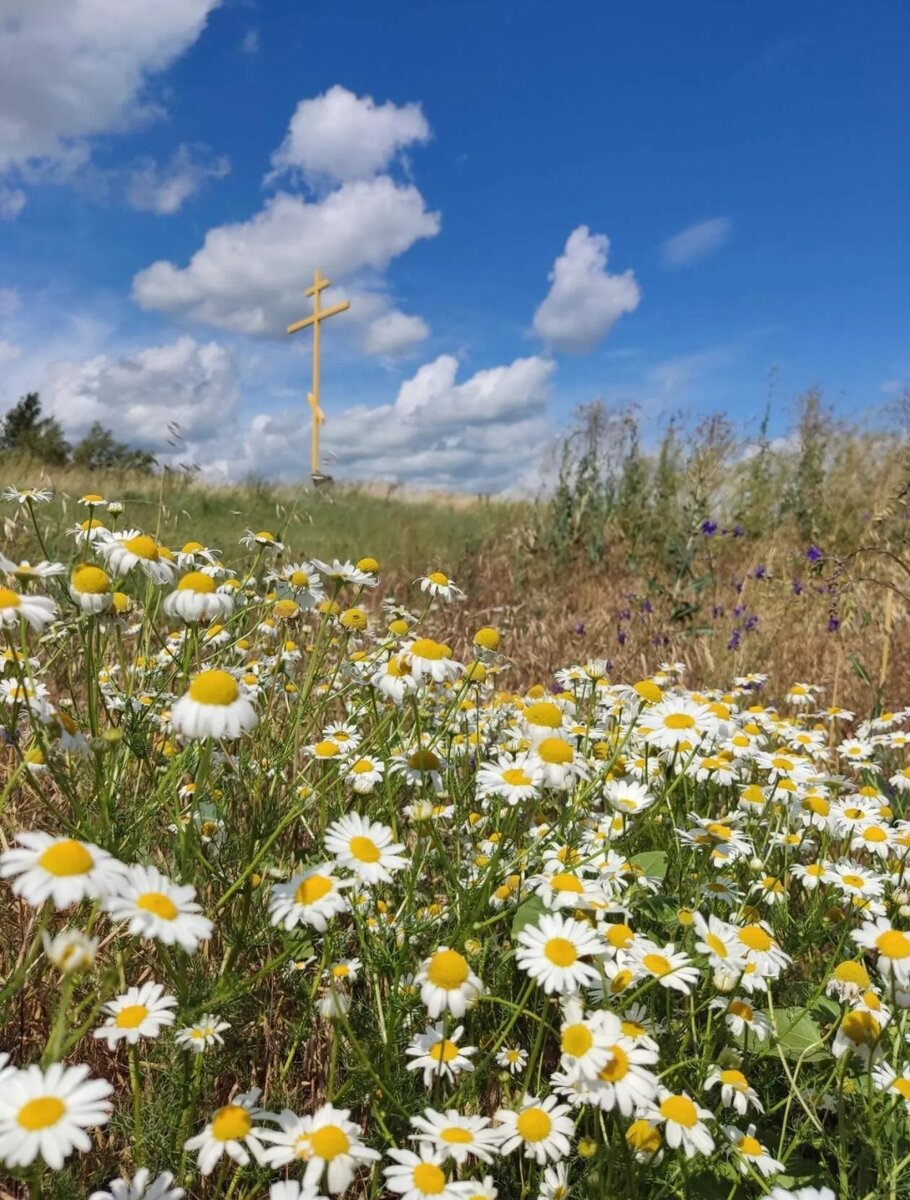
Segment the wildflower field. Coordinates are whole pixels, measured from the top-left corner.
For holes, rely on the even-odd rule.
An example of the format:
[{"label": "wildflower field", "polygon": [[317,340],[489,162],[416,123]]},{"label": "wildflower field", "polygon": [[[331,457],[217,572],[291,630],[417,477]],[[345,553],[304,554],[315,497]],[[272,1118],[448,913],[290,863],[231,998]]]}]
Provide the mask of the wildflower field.
[{"label": "wildflower field", "polygon": [[[0,608],[4,734],[0,831],[0,1196],[106,1200],[315,1200],[330,1196],[416,1200],[660,1200],[671,1197],[878,1200],[910,1196],[910,818],[910,711],[892,694],[903,610],[899,591],[829,567],[847,561],[846,538],[796,531],[763,552],[700,501],[690,515],[686,571],[656,590],[623,582],[601,648],[572,612],[556,659],[540,670],[545,615],[491,590],[478,608],[469,587],[504,545],[534,561],[554,529],[484,506],[450,519],[462,541],[440,548],[429,507],[398,548],[391,587],[378,555],[409,531],[337,520],[337,559],[318,521],[279,505],[266,529],[212,500],[210,516],[106,493],[7,489]],[[755,595],[782,583],[781,594],[822,614],[816,660],[837,677],[801,677],[797,650],[766,671],[759,639],[776,633]],[[699,556],[737,563],[729,616],[712,571],[714,632],[656,625],[660,603],[696,603]],[[597,582],[565,565],[551,580],[566,609]]]}]

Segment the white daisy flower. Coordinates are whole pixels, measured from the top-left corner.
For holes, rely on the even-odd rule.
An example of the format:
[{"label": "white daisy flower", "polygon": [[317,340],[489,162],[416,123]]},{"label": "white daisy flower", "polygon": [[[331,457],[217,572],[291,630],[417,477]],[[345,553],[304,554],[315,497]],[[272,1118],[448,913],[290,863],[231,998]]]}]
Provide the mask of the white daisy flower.
[{"label": "white daisy flower", "polygon": [[527,1066],[528,1056],[527,1051],[520,1047],[503,1046],[496,1055],[496,1061],[499,1066],[513,1075],[520,1073]]},{"label": "white daisy flower", "polygon": [[784,1171],[784,1164],[774,1158],[755,1136],[756,1130],[755,1125],[749,1125],[745,1134],[735,1126],[728,1125],[723,1127],[723,1132],[728,1140],[733,1159],[743,1175],[749,1174],[750,1168],[766,1178]]},{"label": "white daisy flower", "polygon": [[363,756],[355,759],[347,765],[344,778],[346,782],[352,785],[354,791],[359,794],[367,794],[373,791],[382,780],[385,772],[385,763],[380,759],[369,756]]},{"label": "white daisy flower", "polygon": [[750,1085],[746,1077],[740,1070],[733,1068],[722,1068],[715,1065],[711,1069],[704,1085],[705,1093],[716,1086],[720,1086],[722,1104],[726,1107],[731,1107],[743,1117],[751,1107],[760,1113],[764,1111],[762,1104],[756,1092]]},{"label": "white daisy flower", "polygon": [[483,990],[483,984],[470,968],[466,958],[457,951],[441,945],[423,964],[415,977],[415,982],[421,986],[421,999],[432,1019],[447,1011],[460,1018]]},{"label": "white daisy flower", "polygon": [[484,1116],[462,1114],[454,1109],[448,1109],[443,1113],[427,1107],[423,1114],[411,1117],[410,1123],[418,1132],[410,1136],[410,1140],[431,1146],[438,1154],[452,1157],[457,1164],[462,1165],[472,1157],[489,1164],[498,1154],[501,1137],[498,1130],[492,1127],[490,1120]]},{"label": "white daisy flower", "polygon": [[39,1155],[52,1170],[60,1170],[66,1158],[76,1149],[84,1153],[91,1149],[91,1139],[84,1130],[108,1123],[113,1106],[108,1099],[114,1089],[106,1080],[89,1079],[89,1067],[85,1065],[69,1066],[54,1062],[45,1070],[34,1064],[5,1077],[0,1092],[0,1159],[11,1167],[28,1167]]},{"label": "white daisy flower", "polygon": [[66,837],[54,837],[44,831],[18,833],[16,840],[20,845],[0,853],[0,877],[12,879],[12,891],[33,907],[39,908],[49,898],[57,909],[65,908],[84,899],[98,899],[116,890],[126,869],[123,864],[98,846]]},{"label": "white daisy flower", "polygon": [[286,1180],[270,1184],[269,1200],[326,1200],[325,1196],[318,1190],[318,1185],[311,1185],[292,1180]]},{"label": "white daisy flower", "polygon": [[453,659],[451,648],[430,638],[424,637],[413,640],[405,647],[402,656],[408,663],[415,679],[419,681],[428,678],[438,683],[457,677],[462,672],[462,665]]},{"label": "white daisy flower", "polygon": [[40,632],[55,619],[57,612],[56,602],[47,597],[21,594],[9,588],[0,587],[0,627],[11,629],[18,627],[20,620],[24,620],[35,632]]},{"label": "white daisy flower", "polygon": [[854,930],[851,935],[858,945],[877,952],[877,966],[880,973],[887,979],[894,979],[899,987],[905,990],[910,988],[910,937],[904,932],[894,928],[885,917],[878,917],[872,922],[867,922],[858,930]]},{"label": "white daisy flower", "polygon": [[672,1149],[682,1148],[687,1159],[699,1154],[710,1155],[714,1149],[714,1140],[705,1122],[714,1119],[712,1112],[698,1105],[685,1093],[673,1093],[661,1087],[658,1103],[642,1114],[650,1121],[663,1126],[663,1133],[668,1145]]},{"label": "white daisy flower", "polygon": [[431,1147],[422,1145],[418,1154],[406,1149],[391,1149],[388,1154],[395,1164],[383,1169],[386,1189],[406,1200],[464,1200],[466,1193],[463,1185],[449,1181],[443,1166],[445,1158],[434,1153]]},{"label": "white daisy flower", "polygon": [[63,930],[52,938],[46,931],[42,932],[42,941],[47,958],[65,975],[89,968],[94,964],[99,942],[99,938],[91,938],[78,930]]},{"label": "white daisy flower", "polygon": [[117,1179],[110,1182],[105,1189],[94,1192],[89,1196],[89,1200],[183,1200],[185,1193],[183,1188],[173,1186],[174,1176],[169,1170],[157,1176],[150,1184],[150,1171],[146,1168],[140,1168],[131,1179]]},{"label": "white daisy flower", "polygon": [[208,1048],[214,1045],[223,1045],[224,1041],[221,1034],[230,1028],[230,1024],[209,1013],[204,1013],[197,1022],[181,1029],[176,1033],[175,1039],[178,1044],[197,1053],[202,1053]]},{"label": "white daisy flower", "polygon": [[259,720],[252,702],[242,692],[235,677],[222,669],[202,670],[194,676],[185,695],[174,704],[171,710],[171,722],[176,732],[186,738],[199,739],[210,737],[221,739],[233,739],[253,729]]},{"label": "white daisy flower", "polygon": [[154,538],[135,529],[109,533],[96,539],[97,548],[115,575],[120,576],[127,575],[136,568],[157,584],[168,584],[173,580],[174,566],[162,553],[162,547]]},{"label": "white daisy flower", "polygon": [[470,1059],[477,1049],[472,1046],[460,1046],[459,1039],[465,1030],[462,1025],[447,1034],[444,1025],[440,1022],[413,1037],[405,1052],[412,1061],[407,1064],[407,1070],[423,1070],[423,1085],[429,1090],[437,1080],[444,1079],[452,1083],[459,1073],[474,1070]]},{"label": "white daisy flower", "polygon": [[647,939],[636,940],[629,952],[629,965],[633,967],[640,978],[650,977],[656,979],[660,986],[678,991],[685,995],[689,994],[700,978],[700,971],[683,951],[676,951],[673,942],[661,947]]},{"label": "white daisy flower", "polygon": [[336,584],[352,584],[362,587],[376,587],[379,582],[375,573],[361,569],[348,560],[342,562],[336,558],[331,563],[316,559],[312,559],[312,565],[332,582]]},{"label": "white daisy flower", "polygon": [[440,571],[434,571],[419,579],[420,590],[434,597],[440,597],[447,601],[464,598],[465,594],[450,578]]},{"label": "white daisy flower", "polygon": [[201,1175],[210,1175],[225,1154],[240,1166],[245,1166],[249,1163],[251,1154],[260,1165],[264,1162],[264,1150],[260,1139],[267,1130],[253,1125],[253,1118],[265,1115],[258,1106],[259,1088],[235,1097],[233,1101],[218,1109],[204,1127],[201,1133],[186,1140],[183,1149],[189,1151],[198,1151],[198,1165]]},{"label": "white daisy flower", "polygon": [[285,551],[285,545],[281,542],[268,530],[255,531],[247,529],[238,541],[249,549],[261,548],[279,553]]},{"label": "white daisy flower", "polygon": [[770,1024],[767,1018],[748,1001],[740,997],[735,997],[729,1000],[716,996],[710,1001],[709,1008],[724,1012],[724,1021],[726,1025],[735,1036],[741,1036],[748,1031],[760,1042],[766,1041],[770,1032]]},{"label": "white daisy flower", "polygon": [[180,577],[175,590],[166,597],[163,604],[164,613],[170,617],[178,617],[186,623],[215,620],[221,622],[229,620],[234,610],[234,600],[232,595],[217,591],[215,580],[208,574],[198,571],[192,571]]},{"label": "white daisy flower", "polygon": [[350,1110],[336,1108],[327,1102],[311,1115],[301,1117],[286,1109],[275,1118],[279,1126],[278,1130],[260,1130],[260,1137],[272,1145],[264,1152],[264,1161],[275,1169],[299,1161],[306,1162],[303,1183],[312,1186],[317,1185],[325,1171],[328,1191],[332,1194],[343,1192],[349,1187],[359,1167],[369,1162],[378,1161],[382,1155],[362,1143],[360,1127],[350,1120]]},{"label": "white daisy flower", "polygon": [[111,578],[101,567],[91,563],[80,563],[74,567],[70,577],[69,594],[82,612],[88,615],[97,615],[110,609],[113,602]]},{"label": "white daisy flower", "polygon": [[542,915],[537,926],[525,926],[518,934],[517,965],[528,973],[549,994],[556,992],[563,994],[577,991],[581,987],[595,983],[599,980],[599,973],[583,958],[603,956],[608,952],[606,946],[592,927],[578,920],[554,913]]},{"label": "white daisy flower", "polygon": [[269,901],[270,917],[272,924],[289,930],[300,924],[311,926],[321,932],[325,932],[329,920],[347,909],[349,903],[341,892],[354,882],[350,880],[340,880],[332,874],[334,868],[332,864],[323,863],[296,874],[286,883],[276,884],[272,889]]},{"label": "white daisy flower", "polygon": [[166,945],[179,945],[188,953],[195,953],[200,943],[211,938],[213,924],[202,913],[201,906],[193,900],[197,892],[193,886],[176,884],[160,873],[155,867],[130,866],[118,882],[118,894],[108,897],[102,905],[114,921],[127,921],[129,934],[148,940],[157,940]]},{"label": "white daisy flower", "polygon": [[533,1158],[541,1167],[549,1160],[559,1160],[569,1155],[574,1125],[569,1105],[560,1105],[556,1096],[550,1096],[542,1100],[525,1094],[520,1110],[498,1109],[496,1119],[502,1123],[501,1135],[502,1141],[501,1152],[505,1155],[522,1146],[525,1158]]},{"label": "white daisy flower", "polygon": [[107,1041],[108,1049],[113,1050],[119,1040],[124,1040],[130,1045],[136,1045],[140,1038],[156,1038],[164,1027],[174,1024],[175,1016],[172,1010],[177,1006],[177,997],[165,995],[163,985],[147,981],[140,987],[131,987],[125,993],[103,1005],[103,1011],[109,1015],[103,1026],[94,1030],[93,1037]]},{"label": "white daisy flower", "polygon": [[341,819],[331,824],[326,831],[324,842],[327,852],[334,855],[339,866],[355,872],[364,883],[371,884],[392,881],[393,874],[407,866],[408,860],[400,854],[405,846],[392,841],[392,830],[380,823],[372,821],[356,813],[350,813]]}]

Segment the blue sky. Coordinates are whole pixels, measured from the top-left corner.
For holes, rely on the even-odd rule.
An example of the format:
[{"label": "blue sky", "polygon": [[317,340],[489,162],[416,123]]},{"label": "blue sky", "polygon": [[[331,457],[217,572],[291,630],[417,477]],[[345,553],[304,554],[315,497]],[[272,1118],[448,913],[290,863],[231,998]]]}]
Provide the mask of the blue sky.
[{"label": "blue sky", "polygon": [[575,405],[600,394],[616,405],[636,404],[652,437],[670,413],[725,410],[747,427],[762,413],[773,370],[775,429],[784,430],[795,396],[816,383],[843,414],[877,416],[910,379],[907,290],[910,93],[906,85],[910,9],[894,3],[636,5],[338,0],[318,7],[284,0],[159,0],[154,6],[116,0],[0,0],[0,403],[36,387],[74,438],[97,418],[120,435],[217,473],[307,474],[308,336],[287,339],[282,326],[306,312],[302,294],[314,265],[330,272],[353,309],[327,327],[324,396],[328,469],[339,475],[492,491],[535,476],[540,456]]}]

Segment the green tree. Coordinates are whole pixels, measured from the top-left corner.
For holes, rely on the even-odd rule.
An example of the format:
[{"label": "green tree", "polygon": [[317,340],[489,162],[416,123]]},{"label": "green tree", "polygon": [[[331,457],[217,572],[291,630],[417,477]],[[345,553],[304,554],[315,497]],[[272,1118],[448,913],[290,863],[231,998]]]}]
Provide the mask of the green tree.
[{"label": "green tree", "polygon": [[130,447],[127,443],[116,440],[110,430],[104,428],[99,422],[95,422],[74,449],[72,459],[74,464],[93,470],[102,469],[117,469],[147,472],[155,465],[156,459],[150,452]]},{"label": "green tree", "polygon": [[70,446],[66,442],[61,425],[52,417],[42,417],[40,397],[37,392],[30,392],[6,413],[0,426],[0,451],[28,454],[50,465],[64,465],[68,462]]}]

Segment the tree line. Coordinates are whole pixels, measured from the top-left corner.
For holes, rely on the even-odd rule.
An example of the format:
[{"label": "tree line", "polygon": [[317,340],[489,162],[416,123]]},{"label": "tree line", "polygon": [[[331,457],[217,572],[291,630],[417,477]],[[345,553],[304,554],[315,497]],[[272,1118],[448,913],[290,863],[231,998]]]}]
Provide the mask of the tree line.
[{"label": "tree line", "polygon": [[67,441],[60,423],[53,417],[43,415],[39,393],[31,391],[6,412],[0,424],[0,453],[16,453],[29,456],[50,466],[72,465],[92,469],[114,469],[150,472],[156,463],[155,455],[117,440],[100,422],[94,422],[83,438],[74,446]]}]

